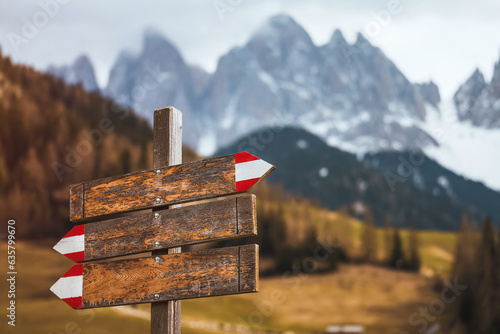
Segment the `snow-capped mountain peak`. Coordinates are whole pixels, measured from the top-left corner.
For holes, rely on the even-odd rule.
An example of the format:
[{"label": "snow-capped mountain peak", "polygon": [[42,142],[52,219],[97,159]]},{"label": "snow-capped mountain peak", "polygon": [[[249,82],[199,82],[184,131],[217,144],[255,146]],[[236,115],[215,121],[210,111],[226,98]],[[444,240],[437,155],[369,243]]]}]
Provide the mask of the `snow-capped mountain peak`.
[{"label": "snow-capped mountain peak", "polygon": [[111,72],[107,93],[116,98],[123,96],[133,96],[133,91],[147,72],[147,65],[167,74],[176,84],[161,83],[158,88],[146,93],[141,101],[129,99],[129,104],[151,119],[154,108],[163,105],[175,105],[192,117],[193,131],[185,131],[187,144],[207,155],[217,148],[255,129],[276,124],[285,124],[303,127],[322,137],[331,144],[359,153],[384,149],[416,148],[416,139],[436,143],[432,136],[424,131],[419,124],[425,119],[428,104],[436,107],[439,102],[439,93],[435,85],[419,85],[411,83],[384,54],[380,49],[372,45],[362,34],[358,34],[355,44],[349,44],[338,29],[334,32],[329,42],[323,46],[315,46],[306,30],[290,17],[283,14],[272,17],[261,25],[244,46],[234,48],[220,58],[215,72],[210,77],[209,81],[194,89],[196,80],[206,80],[206,76],[196,77],[196,72],[188,68],[173,45],[157,33],[146,32],[143,50],[135,59],[119,59]]},{"label": "snow-capped mountain peak", "polygon": [[[153,109],[167,105],[173,105],[184,111],[184,142],[204,155],[211,155],[215,150],[259,128],[288,125],[304,128],[322,138],[330,145],[361,155],[382,150],[433,149],[434,157],[446,165],[438,156],[444,150],[453,151],[456,147],[442,139],[441,129],[448,120],[447,115],[442,115],[443,105],[437,85],[432,81],[425,83],[412,83],[384,53],[359,32],[353,44],[346,41],[340,30],[335,30],[326,45],[316,46],[308,34],[295,20],[285,15],[277,15],[264,22],[244,45],[233,48],[220,57],[215,71],[212,75],[187,65],[174,45],[156,32],[145,33],[143,51],[136,57],[119,57],[111,72],[107,93],[114,98],[129,97],[125,102],[152,121]],[[482,74],[478,71],[461,87],[455,96],[454,103],[458,111],[456,122],[468,122],[477,127],[500,128],[500,62],[496,64],[492,82],[486,83]],[[461,136],[463,131],[448,130],[453,138]]]},{"label": "snow-capped mountain peak", "polygon": [[153,28],[149,28],[144,31],[143,37],[143,46],[142,55],[148,55],[153,56],[157,53],[161,53],[162,55],[167,52],[172,52],[177,55],[179,53],[177,49],[172,42],[171,42],[159,32]]},{"label": "snow-capped mountain peak", "polygon": [[499,60],[495,63],[494,70],[491,82],[490,84],[496,96],[500,96],[500,58],[499,56]]},{"label": "snow-capped mountain peak", "polygon": [[303,72],[305,67],[308,67],[307,62],[311,57],[315,57],[317,52],[316,48],[307,32],[290,17],[283,15],[278,15],[271,18],[260,27],[252,36],[244,48],[254,56],[262,69],[275,75],[279,75],[281,69],[281,65],[285,63],[290,67],[294,67],[295,71]]},{"label": "snow-capped mountain peak", "polygon": [[482,73],[477,69],[466,82],[460,86],[454,97],[454,102],[458,116],[461,121],[468,121],[475,126],[489,128],[500,128],[500,59],[495,65],[491,82],[487,83]]},{"label": "snow-capped mountain peak", "polygon": [[454,95],[454,100],[458,116],[460,120],[467,120],[471,118],[471,108],[475,103],[481,92],[486,86],[486,82],[482,72],[477,68],[472,75],[468,78],[464,84],[462,84]]},{"label": "snow-capped mountain peak", "polygon": [[347,43],[343,34],[339,29],[335,29],[334,33],[333,33],[328,45],[342,45],[340,44],[346,45]]}]

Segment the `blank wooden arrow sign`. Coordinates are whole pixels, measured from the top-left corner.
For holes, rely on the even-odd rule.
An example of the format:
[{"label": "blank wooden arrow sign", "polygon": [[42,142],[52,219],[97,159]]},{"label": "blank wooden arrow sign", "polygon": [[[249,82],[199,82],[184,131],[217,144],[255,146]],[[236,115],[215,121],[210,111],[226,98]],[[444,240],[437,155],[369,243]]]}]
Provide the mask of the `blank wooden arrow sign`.
[{"label": "blank wooden arrow sign", "polygon": [[236,154],[157,169],[101,179],[72,185],[70,191],[70,221],[79,221],[105,215],[160,206],[212,198],[246,191],[265,177],[274,169],[272,165],[246,152],[241,152]]},{"label": "blank wooden arrow sign", "polygon": [[175,247],[205,242],[257,235],[256,211],[255,196],[248,194],[200,204],[142,214],[75,226],[54,246],[55,250],[76,262],[87,261]]},{"label": "blank wooden arrow sign", "polygon": [[200,251],[99,263],[76,264],[51,287],[51,291],[73,308],[78,309],[131,304],[232,294],[254,292],[258,291],[258,245],[244,245],[246,246],[230,247]]}]

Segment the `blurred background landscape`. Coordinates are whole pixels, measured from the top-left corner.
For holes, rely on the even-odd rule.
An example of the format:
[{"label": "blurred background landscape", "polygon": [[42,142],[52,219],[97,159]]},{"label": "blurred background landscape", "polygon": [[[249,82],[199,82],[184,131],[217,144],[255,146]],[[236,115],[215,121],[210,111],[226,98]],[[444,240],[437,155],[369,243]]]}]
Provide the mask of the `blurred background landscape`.
[{"label": "blurred background landscape", "polygon": [[[489,20],[499,5],[485,1],[470,10],[466,5],[394,2],[362,2],[352,6],[333,2],[253,4],[241,1],[207,1],[196,14],[188,1],[183,5],[145,3],[141,9],[128,3],[122,7],[51,0],[0,6],[0,175],[1,267],[7,273],[7,220],[16,220],[18,326],[0,325],[3,333],[145,333],[149,331],[149,304],[74,311],[50,292],[49,288],[72,264],[51,248],[73,226],[69,221],[69,184],[152,168],[153,110],[172,105],[183,112],[183,161],[248,151],[276,166],[276,170],[256,189],[259,236],[243,241],[260,244],[261,290],[256,294],[196,299],[182,302],[182,324],[184,333],[335,333],[336,326],[357,325],[366,333],[500,333],[500,158],[500,49],[499,22]],[[447,14],[468,19],[468,33],[457,28],[446,38],[455,23]],[[7,307],[7,284],[2,283],[0,309]],[[240,244],[240,240],[204,245],[210,247]],[[129,27],[115,27],[116,22],[133,20]],[[437,38],[443,45],[430,48]]]}]

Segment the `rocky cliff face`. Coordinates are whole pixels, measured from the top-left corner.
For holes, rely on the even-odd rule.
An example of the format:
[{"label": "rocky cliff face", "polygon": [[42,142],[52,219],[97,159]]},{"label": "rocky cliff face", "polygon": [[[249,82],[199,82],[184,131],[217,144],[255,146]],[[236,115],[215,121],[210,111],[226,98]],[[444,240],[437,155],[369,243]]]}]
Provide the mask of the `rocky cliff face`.
[{"label": "rocky cliff face", "polygon": [[474,126],[489,128],[500,128],[500,59],[495,65],[492,79],[489,83],[485,81],[483,74],[477,69],[466,82],[462,84],[454,96],[454,102],[458,116],[461,121],[470,121]]},{"label": "rocky cliff face", "polygon": [[[111,70],[105,94],[111,97],[121,104],[133,107],[136,112],[147,119],[152,123],[154,110],[166,106],[174,106],[183,111],[185,121],[184,126],[184,138],[189,144],[197,141],[198,125],[195,107],[196,92],[192,77],[194,71],[188,67],[175,46],[155,31],[149,30],[144,34],[142,51],[138,55],[122,52],[115,63]],[[200,78],[196,77],[199,83]]]},{"label": "rocky cliff face", "polygon": [[[150,30],[145,33],[141,53],[134,55],[122,51],[110,72],[108,86],[103,92],[120,103],[131,107],[152,123],[154,109],[172,104],[184,112],[184,142],[207,156],[217,149],[256,129],[279,125],[290,125],[304,128],[321,137],[330,144],[352,152],[361,153],[383,150],[400,150],[421,147],[422,143],[438,146],[439,144],[428,131],[428,115],[439,118],[441,100],[438,87],[433,83],[411,83],[385,54],[360,34],[352,44],[347,42],[339,30],[334,31],[329,42],[321,46],[316,46],[306,31],[289,16],[277,15],[263,23],[243,46],[234,48],[220,57],[216,71],[211,74],[196,66],[187,65],[176,47],[158,33]],[[488,83],[478,70],[458,89],[453,100],[459,122],[469,122],[476,127],[500,128],[500,61],[496,64],[492,81]],[[80,82],[88,90],[98,90],[92,67],[87,57],[82,56],[71,66],[57,68],[53,67],[48,71],[70,83]]]},{"label": "rocky cliff face", "polygon": [[[147,31],[144,36],[142,50],[137,54],[121,52],[110,73],[108,86],[102,92],[122,104],[132,107],[152,124],[154,109],[172,104],[184,112],[184,142],[205,156],[258,129],[287,125],[305,129],[321,138],[330,145],[359,155],[380,151],[422,149],[440,163],[457,172],[500,189],[497,164],[494,158],[500,133],[500,59],[495,66],[491,82],[487,82],[478,70],[459,88],[452,101],[441,101],[438,87],[433,82],[412,84],[383,52],[360,34],[353,43],[347,42],[339,30],[334,31],[330,40],[324,45],[316,46],[306,31],[289,16],[279,15],[271,18],[260,26],[244,45],[232,49],[220,57],[215,72],[210,74],[196,66],[186,64],[176,47],[161,35],[153,31]],[[60,75],[70,82],[85,82],[82,78],[94,75],[69,75]],[[479,165],[476,161],[487,157],[487,163]],[[270,140],[262,133],[261,141]],[[86,74],[91,73],[91,66],[87,66]]]},{"label": "rocky cliff face", "polygon": [[337,29],[328,44],[320,47],[315,46],[306,31],[291,18],[286,16],[275,16],[263,24],[243,47],[233,49],[222,57],[208,87],[204,102],[200,103],[200,114],[210,115],[211,127],[217,135],[209,134],[205,137],[216,146],[224,145],[228,140],[258,128],[282,123],[304,127],[331,143],[347,149],[364,152],[373,150],[411,148],[416,146],[415,141],[425,140],[436,143],[429,135],[418,126],[419,122],[425,121],[429,106],[437,107],[440,101],[438,87],[432,83],[420,85],[412,84],[383,53],[380,49],[373,46],[359,33],[355,44],[349,44]]},{"label": "rocky cliff face", "polygon": [[[352,151],[361,152],[389,149],[414,148],[420,140],[437,144],[435,140],[420,127],[430,109],[436,110],[440,101],[439,92],[436,84],[412,84],[378,48],[372,45],[360,34],[354,44],[349,44],[338,30],[334,32],[330,41],[325,45],[316,47],[305,30],[290,17],[281,15],[271,18],[258,28],[246,44],[232,49],[220,58],[215,72],[210,75],[198,68],[186,65],[177,49],[159,34],[149,32],[145,34],[143,50],[137,57],[124,53],[117,59],[110,74],[106,94],[135,109],[151,121],[154,108],[172,104],[184,112],[186,143],[204,154],[210,154],[218,148],[256,129],[276,125],[292,125],[306,128],[330,143]],[[147,81],[152,80],[151,88]]]},{"label": "rocky cliff face", "polygon": [[99,89],[92,64],[88,57],[85,55],[81,55],[76,59],[74,63],[68,66],[63,66],[59,67],[55,66],[50,66],[46,71],[56,77],[64,80],[68,84],[81,84],[84,89],[88,91],[99,91]]}]

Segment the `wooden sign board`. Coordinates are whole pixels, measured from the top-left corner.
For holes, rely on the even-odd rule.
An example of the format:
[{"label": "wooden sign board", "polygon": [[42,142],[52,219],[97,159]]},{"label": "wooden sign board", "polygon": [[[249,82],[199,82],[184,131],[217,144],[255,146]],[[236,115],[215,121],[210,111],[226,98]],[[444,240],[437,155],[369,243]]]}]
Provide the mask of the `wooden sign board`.
[{"label": "wooden sign board", "polygon": [[111,262],[76,264],[51,287],[51,291],[73,308],[80,309],[130,304],[155,302],[231,294],[254,292],[258,291],[258,245],[246,245],[200,251],[123,260]]},{"label": "wooden sign board", "polygon": [[[73,308],[80,309],[151,302],[151,334],[180,334],[180,299],[253,292],[258,291],[258,245],[248,245],[182,253],[179,246],[257,235],[255,195],[247,195],[222,198],[179,208],[179,204],[236,194],[247,191],[270,173],[274,166],[246,152],[184,164],[180,164],[182,148],[182,114],[173,107],[155,109],[153,170],[138,172],[76,184],[70,187],[70,220],[74,222],[110,218],[106,220],[76,226],[57,243],[54,249],[76,262],[85,262],[74,266],[51,287],[51,291]],[[97,260],[150,251],[152,256],[103,262],[94,262]],[[152,212],[120,217],[108,217],[116,214],[153,208]]]},{"label": "wooden sign board", "polygon": [[220,200],[167,210],[162,210],[151,213],[142,214],[75,226],[54,246],[55,250],[76,262],[87,261],[163,249],[204,242],[230,239],[257,235],[256,210],[255,195],[241,195]]},{"label": "wooden sign board", "polygon": [[70,193],[70,221],[79,221],[111,214],[212,198],[246,191],[266,176],[274,169],[272,165],[246,152],[241,152],[236,154],[162,168],[85,182],[71,186]]}]

